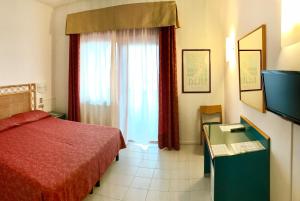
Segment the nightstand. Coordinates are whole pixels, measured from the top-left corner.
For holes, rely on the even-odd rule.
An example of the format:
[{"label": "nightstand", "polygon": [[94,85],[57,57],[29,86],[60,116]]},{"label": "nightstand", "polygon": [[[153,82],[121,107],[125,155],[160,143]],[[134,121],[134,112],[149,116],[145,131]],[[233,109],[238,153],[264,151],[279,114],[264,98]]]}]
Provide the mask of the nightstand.
[{"label": "nightstand", "polygon": [[55,112],[56,111],[52,111],[48,113],[50,114],[50,115],[56,118],[57,118],[65,120],[66,118],[66,114],[65,113]]}]

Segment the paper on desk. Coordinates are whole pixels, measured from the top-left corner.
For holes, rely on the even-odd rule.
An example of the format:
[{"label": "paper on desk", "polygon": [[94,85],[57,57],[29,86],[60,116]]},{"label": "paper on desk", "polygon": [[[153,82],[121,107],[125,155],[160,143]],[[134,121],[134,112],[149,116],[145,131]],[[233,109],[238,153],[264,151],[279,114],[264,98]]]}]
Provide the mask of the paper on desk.
[{"label": "paper on desk", "polygon": [[211,145],[213,153],[215,156],[223,156],[230,155],[230,153],[226,145],[224,144],[219,144],[217,145]]},{"label": "paper on desk", "polygon": [[232,125],[221,125],[219,126],[222,132],[230,132],[232,128],[233,129],[240,128],[244,128],[244,125],[240,124],[234,124]]},{"label": "paper on desk", "polygon": [[247,141],[249,142],[233,143],[231,144],[232,148],[235,153],[235,154],[249,152],[257,151],[265,149],[264,148],[264,146],[258,141]]}]

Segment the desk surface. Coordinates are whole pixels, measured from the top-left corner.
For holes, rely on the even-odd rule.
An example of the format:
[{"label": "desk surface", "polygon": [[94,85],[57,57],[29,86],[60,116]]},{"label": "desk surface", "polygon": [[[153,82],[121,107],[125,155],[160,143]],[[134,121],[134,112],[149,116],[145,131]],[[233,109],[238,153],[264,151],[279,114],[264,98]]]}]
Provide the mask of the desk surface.
[{"label": "desk surface", "polygon": [[[226,145],[227,148],[229,152],[228,156],[229,155],[233,155],[242,154],[239,152],[237,152],[233,150],[232,144],[248,142],[258,141],[257,137],[256,136],[251,130],[249,126],[244,126],[246,127],[245,131],[239,132],[224,132],[220,129],[220,125],[223,125],[221,124],[213,124],[211,125],[205,125],[204,128],[206,136],[206,138],[208,138],[210,148],[212,152],[214,152],[212,148],[215,145]],[[266,148],[261,144],[259,145],[263,148],[255,151],[259,151]],[[213,157],[218,155],[216,153],[212,153]]]}]

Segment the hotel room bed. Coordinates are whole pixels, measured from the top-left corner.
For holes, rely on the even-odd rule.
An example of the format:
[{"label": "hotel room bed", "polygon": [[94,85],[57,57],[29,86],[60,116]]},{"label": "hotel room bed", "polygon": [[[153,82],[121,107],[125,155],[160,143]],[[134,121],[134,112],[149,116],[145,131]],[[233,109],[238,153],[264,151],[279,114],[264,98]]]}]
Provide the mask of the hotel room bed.
[{"label": "hotel room bed", "polygon": [[85,124],[57,119],[41,111],[30,111],[32,112],[21,113],[0,121],[0,201],[7,201],[78,201],[84,199],[107,169],[117,155],[120,149],[125,148],[125,144],[120,130],[116,128]]}]

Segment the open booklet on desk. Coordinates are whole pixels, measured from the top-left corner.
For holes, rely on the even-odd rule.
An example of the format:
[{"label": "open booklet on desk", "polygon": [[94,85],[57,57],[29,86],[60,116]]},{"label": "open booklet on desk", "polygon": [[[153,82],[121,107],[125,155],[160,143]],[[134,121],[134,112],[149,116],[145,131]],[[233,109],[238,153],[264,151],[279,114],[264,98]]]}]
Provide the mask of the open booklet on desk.
[{"label": "open booklet on desk", "polygon": [[226,144],[219,144],[215,145],[211,145],[214,156],[223,156],[232,155]]},{"label": "open booklet on desk", "polygon": [[242,124],[230,124],[228,125],[221,125],[219,126],[222,132],[231,132],[235,130],[245,130],[245,126]]},{"label": "open booklet on desk", "polygon": [[258,141],[248,141],[246,142],[235,143],[227,144],[229,145],[223,144],[211,145],[214,156],[222,156],[233,155],[243,153],[256,151],[263,150],[265,149],[263,145]]},{"label": "open booklet on desk", "polygon": [[232,143],[231,146],[235,154],[242,153],[251,152],[256,151],[263,150],[265,149],[263,145],[258,141],[247,141],[249,142]]}]

